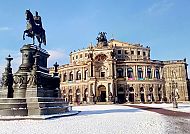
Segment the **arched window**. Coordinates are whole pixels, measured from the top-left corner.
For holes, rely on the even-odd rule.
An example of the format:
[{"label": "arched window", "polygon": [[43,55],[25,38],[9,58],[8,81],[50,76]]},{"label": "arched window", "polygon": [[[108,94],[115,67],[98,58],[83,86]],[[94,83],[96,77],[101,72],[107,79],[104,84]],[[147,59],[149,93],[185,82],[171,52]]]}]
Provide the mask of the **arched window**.
[{"label": "arched window", "polygon": [[83,101],[87,101],[88,94],[88,90],[87,87],[84,91],[84,96]]},{"label": "arched window", "polygon": [[67,91],[63,90],[62,95],[63,98],[66,102],[66,92]]},{"label": "arched window", "polygon": [[105,72],[103,70],[101,73],[100,71],[100,75],[103,79],[105,76]]},{"label": "arched window", "polygon": [[73,81],[73,73],[72,70],[69,74],[69,81]]},{"label": "arched window", "polygon": [[103,62],[104,61],[108,58],[107,57],[105,54],[100,54],[95,57],[95,61]]},{"label": "arched window", "polygon": [[152,74],[150,66],[148,69],[147,67],[147,76],[150,80],[152,78]]},{"label": "arched window", "polygon": [[140,102],[144,102],[145,101],[144,96],[144,88],[142,86],[140,89]]},{"label": "arched window", "polygon": [[140,93],[144,93],[144,88],[142,86],[140,89]]},{"label": "arched window", "polygon": [[81,80],[81,72],[79,71],[77,71],[76,76],[76,80]]},{"label": "arched window", "polygon": [[76,92],[76,97],[75,95],[76,98],[76,102],[79,103],[80,101],[80,89],[77,89]]},{"label": "arched window", "polygon": [[118,68],[117,70],[117,74],[118,78],[124,77],[123,76],[123,69],[122,68]]},{"label": "arched window", "polygon": [[158,100],[161,101],[162,99],[162,91],[160,86],[158,89]]},{"label": "arched window", "polygon": [[160,75],[159,70],[160,69],[156,68],[155,73],[155,77],[158,79],[160,79]]},{"label": "arched window", "polygon": [[132,87],[130,87],[129,90],[130,92],[134,92],[134,88]]},{"label": "arched window", "polygon": [[138,70],[138,78],[141,79],[143,78],[143,71],[141,67],[139,67]]},{"label": "arched window", "polygon": [[84,75],[84,80],[86,80],[88,76],[88,70],[85,70]]},{"label": "arched window", "polygon": [[133,69],[131,68],[127,68],[127,77],[129,78],[133,78]]},{"label": "arched window", "polygon": [[154,100],[153,92],[153,88],[151,87],[149,88],[148,97],[148,101],[153,102]]},{"label": "arched window", "polygon": [[63,75],[63,81],[64,83],[67,79],[67,74],[65,72]]}]

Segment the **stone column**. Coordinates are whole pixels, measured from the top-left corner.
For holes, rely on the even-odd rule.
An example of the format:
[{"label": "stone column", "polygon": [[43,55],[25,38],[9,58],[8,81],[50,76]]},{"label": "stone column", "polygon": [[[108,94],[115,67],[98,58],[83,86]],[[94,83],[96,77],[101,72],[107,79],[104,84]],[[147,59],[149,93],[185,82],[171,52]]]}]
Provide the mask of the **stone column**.
[{"label": "stone column", "polygon": [[119,102],[118,101],[118,94],[117,87],[117,83],[115,83],[115,91],[114,89],[115,93],[115,97],[114,100],[115,98],[115,103]]},{"label": "stone column", "polygon": [[114,71],[113,77],[116,78],[116,62],[114,60],[113,69],[113,73]]},{"label": "stone column", "polygon": [[76,82],[76,70],[75,67],[73,71],[72,69],[73,73],[73,82]]},{"label": "stone column", "polygon": [[144,77],[146,80],[147,74],[147,66],[144,66]]},{"label": "stone column", "polygon": [[152,77],[154,80],[155,76],[155,67],[153,65],[152,70]]},{"label": "stone column", "polygon": [[80,68],[82,69],[81,72],[81,81],[84,81],[84,77],[85,73],[84,75],[85,71],[84,67]]},{"label": "stone column", "polygon": [[148,85],[146,83],[144,90],[144,94],[145,102],[148,102],[148,97],[147,99],[148,91]]},{"label": "stone column", "polygon": [[109,100],[109,94],[108,83],[106,86],[106,102],[110,101]]},{"label": "stone column", "polygon": [[159,85],[155,84],[153,89],[154,101],[157,102],[158,98],[158,86]]},{"label": "stone column", "polygon": [[89,95],[88,93],[89,97],[89,102],[93,103],[94,96],[95,94],[93,90],[93,83],[90,83],[89,86]]}]

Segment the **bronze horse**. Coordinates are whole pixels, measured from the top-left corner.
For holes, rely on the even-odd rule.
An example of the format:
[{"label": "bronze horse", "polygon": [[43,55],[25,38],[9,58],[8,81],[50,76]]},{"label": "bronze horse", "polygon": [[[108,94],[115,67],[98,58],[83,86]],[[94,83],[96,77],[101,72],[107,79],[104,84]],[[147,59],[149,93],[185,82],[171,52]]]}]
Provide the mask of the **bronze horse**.
[{"label": "bronze horse", "polygon": [[[25,34],[27,33],[26,37],[27,36],[33,38],[33,45],[35,42],[35,35],[39,43],[39,47],[41,47],[41,43],[44,43],[42,44],[46,45],[46,40],[45,31],[42,27],[42,24],[40,24],[40,25],[35,22],[33,15],[30,11],[31,10],[26,10],[25,15],[26,15],[27,25],[27,29],[24,31],[23,36],[23,40],[25,40]],[[37,17],[41,17],[39,16],[34,16]],[[40,21],[41,23],[41,20]]]}]

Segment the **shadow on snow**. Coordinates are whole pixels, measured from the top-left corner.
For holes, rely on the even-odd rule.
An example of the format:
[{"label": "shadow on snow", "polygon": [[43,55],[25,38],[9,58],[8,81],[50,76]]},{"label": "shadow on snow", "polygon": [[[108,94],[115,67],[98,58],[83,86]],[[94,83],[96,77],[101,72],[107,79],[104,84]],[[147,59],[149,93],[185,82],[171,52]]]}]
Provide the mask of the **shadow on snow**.
[{"label": "shadow on snow", "polygon": [[93,115],[98,114],[96,115],[101,114],[116,113],[124,113],[139,112],[143,112],[139,109],[110,109],[108,110],[100,110],[86,111],[82,111],[76,116],[85,115]]}]

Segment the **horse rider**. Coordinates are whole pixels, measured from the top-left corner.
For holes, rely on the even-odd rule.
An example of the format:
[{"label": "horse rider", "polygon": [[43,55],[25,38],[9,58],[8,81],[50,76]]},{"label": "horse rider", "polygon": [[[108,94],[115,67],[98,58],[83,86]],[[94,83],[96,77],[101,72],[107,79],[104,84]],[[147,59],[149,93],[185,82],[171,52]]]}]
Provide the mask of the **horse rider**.
[{"label": "horse rider", "polygon": [[39,16],[37,11],[34,13],[36,13],[34,17],[34,20],[37,26],[40,26],[38,27],[42,28],[42,24],[41,17]]}]

